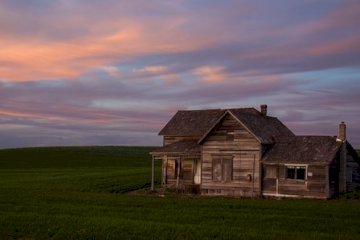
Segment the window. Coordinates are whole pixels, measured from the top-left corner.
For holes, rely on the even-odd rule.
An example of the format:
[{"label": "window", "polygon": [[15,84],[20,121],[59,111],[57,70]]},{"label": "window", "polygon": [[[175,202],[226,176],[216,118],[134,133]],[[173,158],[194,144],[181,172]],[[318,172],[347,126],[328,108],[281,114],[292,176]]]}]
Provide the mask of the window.
[{"label": "window", "polygon": [[226,155],[224,156],[213,156],[213,167],[213,181],[218,181],[227,182],[232,181],[233,163],[233,157],[231,156]]},{"label": "window", "polygon": [[287,179],[294,179],[301,180],[305,180],[306,176],[306,166],[286,166],[287,173],[286,174]]},{"label": "window", "polygon": [[181,168],[182,172],[182,179],[187,180],[192,180],[193,178],[193,165],[191,160],[185,160],[181,163],[182,169]]}]

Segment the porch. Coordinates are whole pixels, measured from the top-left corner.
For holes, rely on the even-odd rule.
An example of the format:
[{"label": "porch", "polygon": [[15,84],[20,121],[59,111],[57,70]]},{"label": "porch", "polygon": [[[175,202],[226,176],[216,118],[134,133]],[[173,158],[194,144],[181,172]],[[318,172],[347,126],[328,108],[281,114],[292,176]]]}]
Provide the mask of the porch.
[{"label": "porch", "polygon": [[183,189],[188,186],[200,185],[201,179],[201,161],[200,146],[196,142],[190,141],[185,142],[177,142],[157,149],[150,153],[152,156],[152,182],[151,189],[154,190],[154,165],[155,161],[162,161],[162,177],[161,183],[162,187],[169,188]]}]

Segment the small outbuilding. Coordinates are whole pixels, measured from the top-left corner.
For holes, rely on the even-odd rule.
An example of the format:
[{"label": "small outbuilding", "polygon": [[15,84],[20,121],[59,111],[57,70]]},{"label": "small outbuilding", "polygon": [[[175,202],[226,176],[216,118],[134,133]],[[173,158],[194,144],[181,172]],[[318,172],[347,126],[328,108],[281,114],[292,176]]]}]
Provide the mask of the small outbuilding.
[{"label": "small outbuilding", "polygon": [[203,195],[220,195],[244,197],[259,197],[263,196],[309,198],[327,199],[360,186],[360,170],[359,159],[356,152],[346,138],[346,126],[342,121],[339,126],[339,133],[338,137],[326,136],[297,136],[278,119],[267,115],[267,105],[261,105],[260,111],[253,108],[223,109],[178,111],[159,133],[163,138],[163,146],[151,152],[153,162],[159,159],[162,163],[162,186],[173,188],[195,188]]}]

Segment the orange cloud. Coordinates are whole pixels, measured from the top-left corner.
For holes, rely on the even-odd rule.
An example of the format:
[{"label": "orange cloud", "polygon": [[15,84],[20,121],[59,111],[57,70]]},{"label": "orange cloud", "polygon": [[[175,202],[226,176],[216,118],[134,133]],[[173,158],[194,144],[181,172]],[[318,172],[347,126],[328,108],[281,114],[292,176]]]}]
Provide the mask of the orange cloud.
[{"label": "orange cloud", "polygon": [[98,59],[97,56],[110,53],[110,48],[117,42],[119,44],[125,44],[137,37],[135,32],[125,30],[112,36],[108,36],[97,39],[85,39],[72,42],[30,42],[26,43],[0,40],[0,44],[7,47],[1,50],[0,60],[10,64],[0,69],[0,76],[5,79],[20,80],[42,79],[65,78],[69,78],[78,76],[85,71],[93,67],[95,67],[108,62],[103,59]]},{"label": "orange cloud", "polygon": [[[120,30],[115,30],[116,20],[108,30],[87,36],[70,40],[46,41],[39,39],[18,39],[14,37],[7,36],[0,32],[0,36],[5,36],[0,41],[0,46],[7,46],[0,49],[0,62],[7,63],[0,68],[0,78],[4,79],[26,81],[26,80],[45,79],[72,78],[77,77],[94,68],[99,68],[110,65],[114,62],[120,62],[133,57],[156,53],[172,53],[188,51],[201,48],[212,43],[211,38],[192,36],[175,28],[178,26],[170,21],[168,28],[166,24],[160,28],[153,23],[144,23],[142,24],[131,22],[125,27],[123,22],[118,23]],[[150,66],[143,71],[157,72],[166,70],[155,66]],[[152,29],[157,28],[155,33]],[[92,29],[98,29],[93,26]]]}]

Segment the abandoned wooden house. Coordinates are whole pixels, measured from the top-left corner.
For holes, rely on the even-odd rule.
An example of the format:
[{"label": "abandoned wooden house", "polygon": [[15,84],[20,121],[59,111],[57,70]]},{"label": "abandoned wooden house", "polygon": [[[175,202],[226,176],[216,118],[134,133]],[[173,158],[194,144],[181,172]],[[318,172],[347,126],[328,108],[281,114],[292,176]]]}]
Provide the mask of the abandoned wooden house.
[{"label": "abandoned wooden house", "polygon": [[[162,160],[162,187],[195,188],[203,195],[223,195],[245,197],[259,197],[263,196],[286,197],[297,197],[327,199],[360,186],[360,173],[359,160],[356,152],[346,138],[346,127],[344,123],[339,123],[339,136],[297,136],[276,118],[267,115],[267,105],[261,105],[261,111],[251,108],[225,109],[178,111],[160,132],[159,135],[163,136],[163,147],[151,151],[153,168],[152,176],[154,176],[154,160]],[[152,188],[154,188],[154,182],[152,178]]]}]

